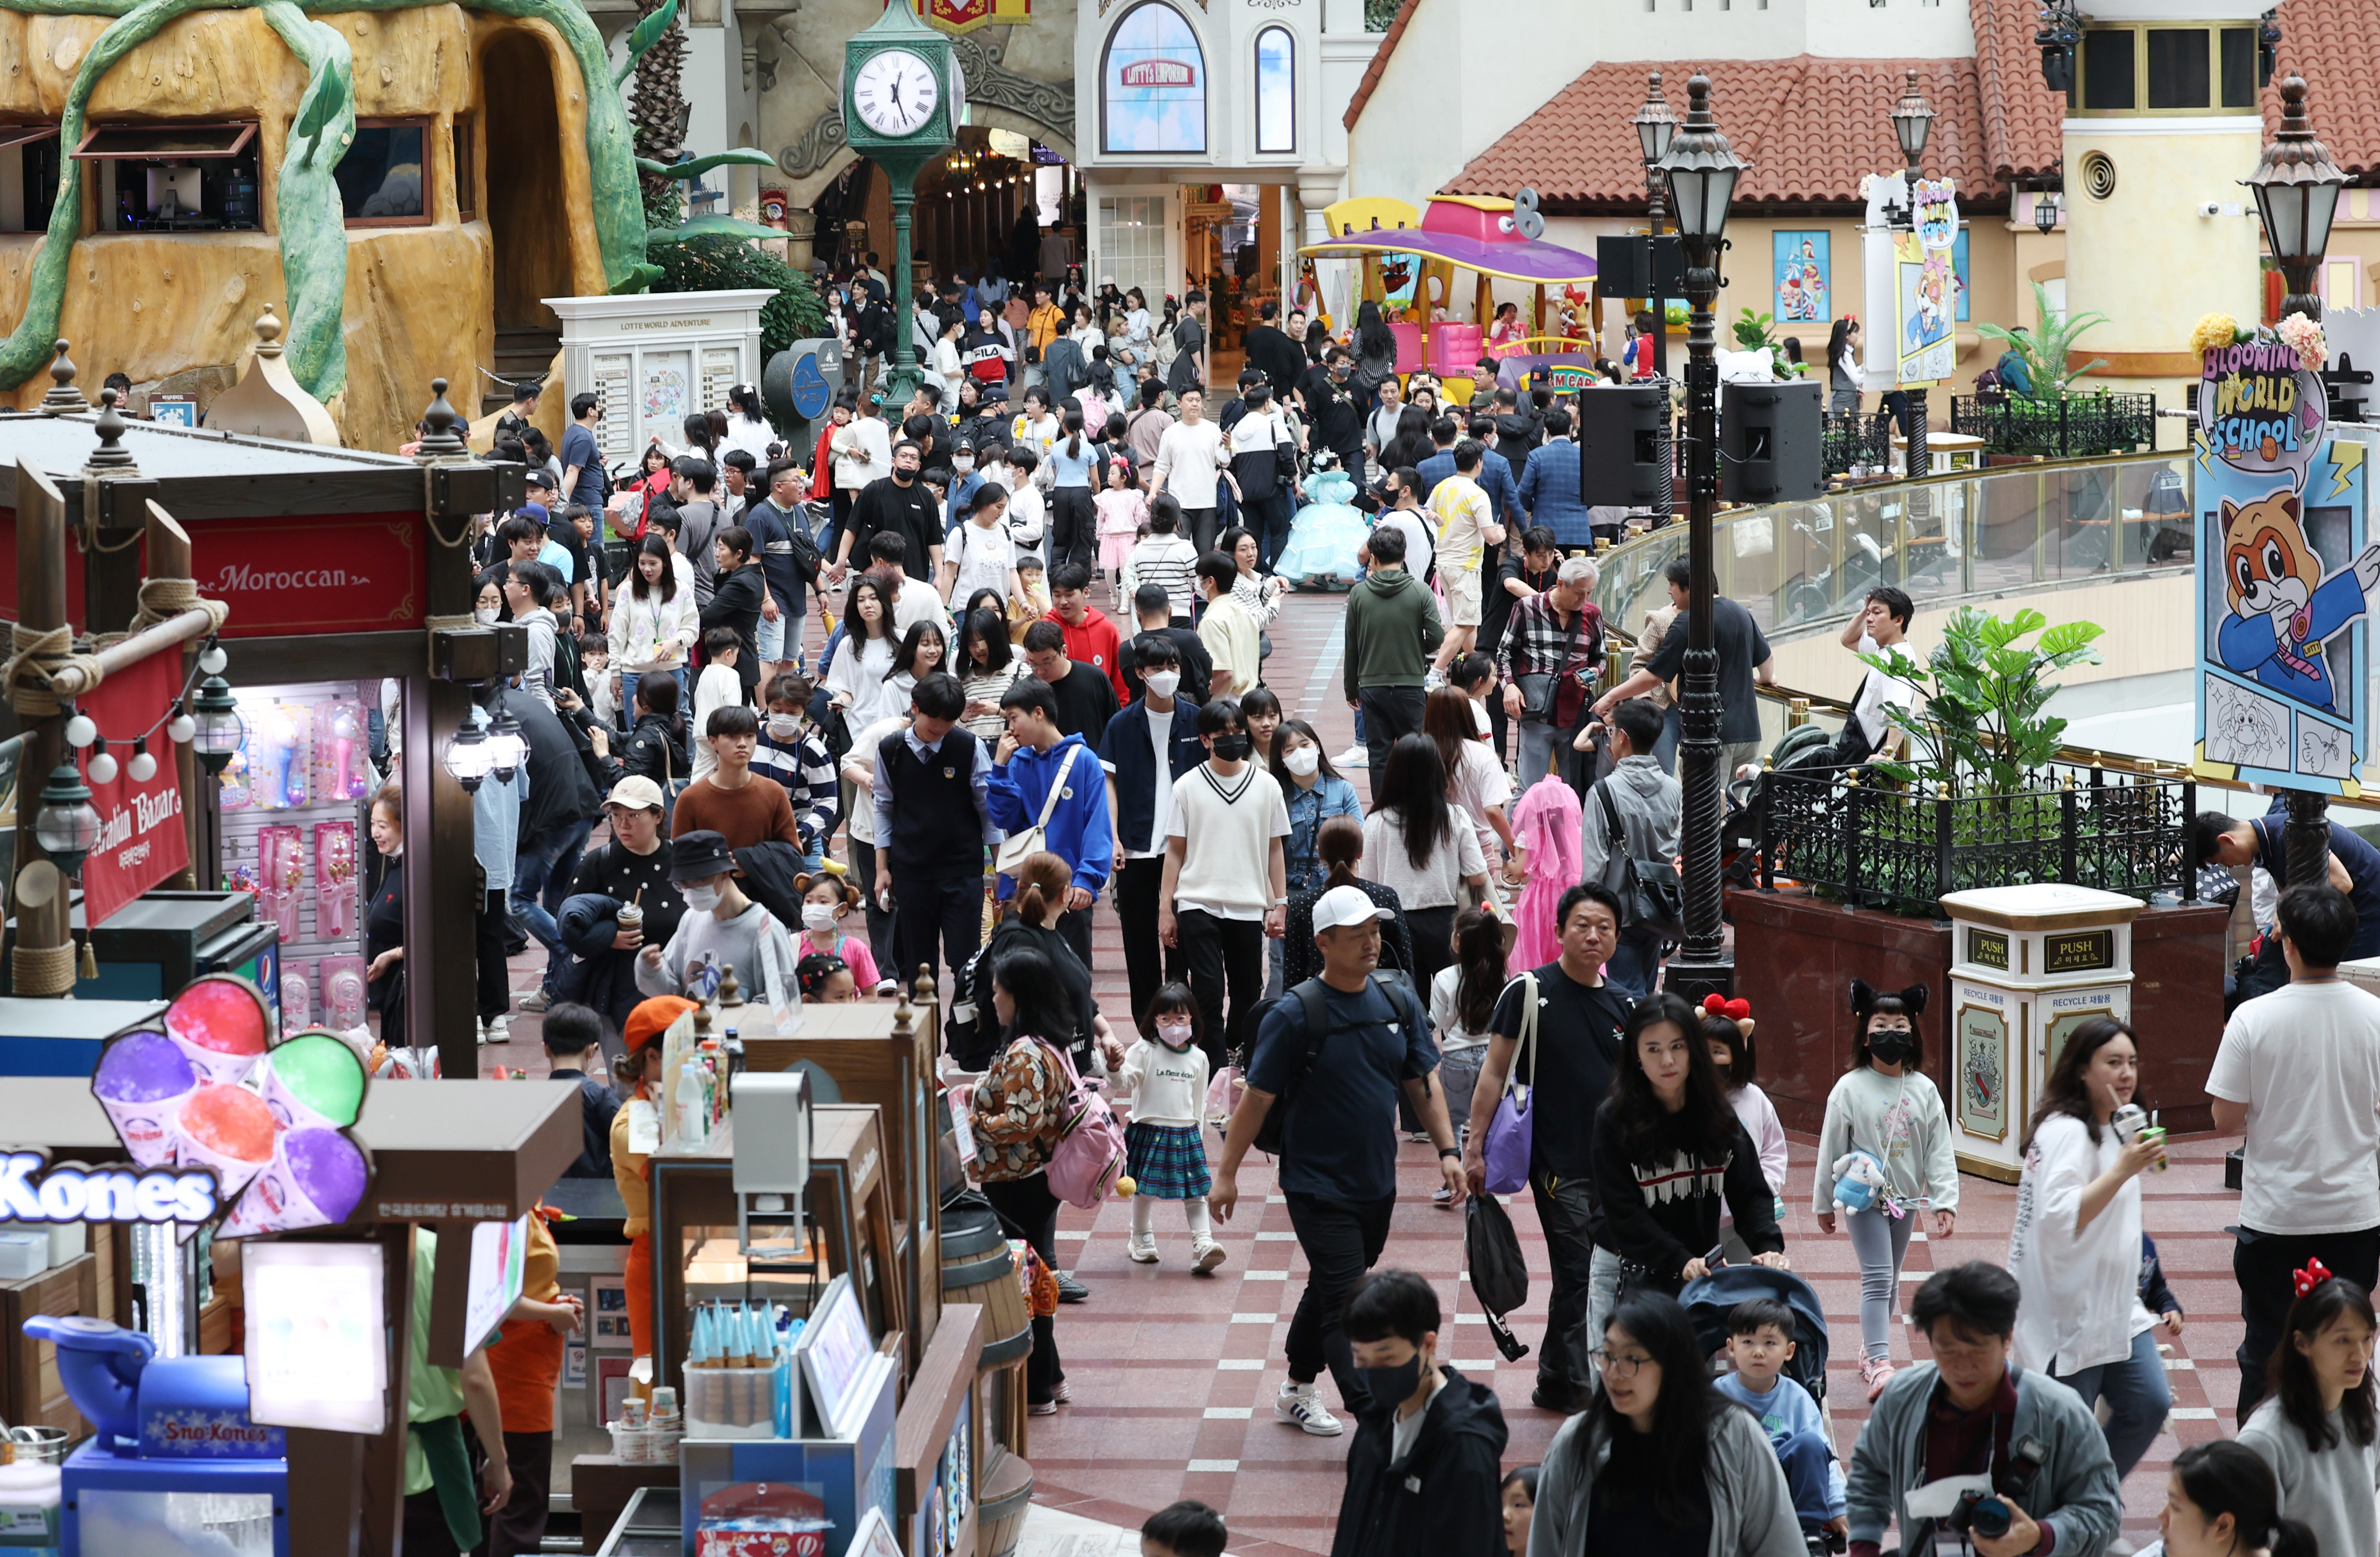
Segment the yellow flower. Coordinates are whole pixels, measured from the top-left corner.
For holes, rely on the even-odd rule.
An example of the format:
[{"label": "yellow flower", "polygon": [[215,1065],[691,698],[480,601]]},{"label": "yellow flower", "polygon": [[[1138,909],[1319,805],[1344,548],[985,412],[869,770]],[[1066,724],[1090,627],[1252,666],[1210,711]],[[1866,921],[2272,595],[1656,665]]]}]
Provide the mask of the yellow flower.
[{"label": "yellow flower", "polygon": [[2233,344],[2237,326],[2231,316],[2215,311],[2201,318],[2192,332],[2191,345],[2192,351],[2201,354]]}]

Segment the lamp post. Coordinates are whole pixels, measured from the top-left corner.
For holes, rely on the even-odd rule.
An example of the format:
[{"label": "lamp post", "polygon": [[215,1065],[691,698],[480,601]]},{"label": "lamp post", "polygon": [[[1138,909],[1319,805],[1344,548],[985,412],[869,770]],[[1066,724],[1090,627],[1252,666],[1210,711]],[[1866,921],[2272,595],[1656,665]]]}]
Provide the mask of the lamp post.
[{"label": "lamp post", "polygon": [[1679,125],[1662,92],[1662,75],[1658,71],[1648,74],[1648,97],[1632,122],[1638,135],[1647,184],[1648,280],[1651,284],[1648,300],[1656,323],[1652,347],[1656,375],[1666,379],[1668,372],[1664,300],[1660,294],[1658,249],[1664,214],[1664,179],[1658,168]]},{"label": "lamp post", "polygon": [[[1922,176],[1922,159],[1936,115],[1918,87],[1918,72],[1912,68],[1905,73],[1904,91],[1889,115],[1905,163],[1906,212],[1910,233],[1915,234],[1920,226],[1917,187]],[[1926,391],[1922,387],[1904,392],[1908,402],[1906,477],[1912,481],[1928,473],[1931,465],[1926,436],[1927,419]]]},{"label": "lamp post", "polygon": [[1690,79],[1688,115],[1660,161],[1682,247],[1684,289],[1690,308],[1686,380],[1690,589],[1687,649],[1683,659],[1681,753],[1682,787],[1683,944],[1670,966],[1668,986],[1695,1000],[1706,993],[1732,994],[1732,963],[1723,945],[1720,828],[1724,784],[1715,632],[1714,520],[1718,500],[1715,304],[1721,284],[1719,260],[1732,190],[1747,163],[1733,152],[1711,114],[1709,79],[1699,72]]},{"label": "lamp post", "polygon": [[[2274,139],[2265,149],[2254,174],[2241,182],[2253,192],[2268,247],[2289,289],[2280,306],[2280,317],[2301,312],[2311,320],[2320,320],[2324,311],[2313,288],[2340,193],[2348,179],[2313,131],[2305,105],[2308,83],[2294,71],[2280,82],[2284,115]],[[2291,791],[2285,840],[2288,887],[2325,881],[2330,834],[2325,796],[2316,792]]]}]

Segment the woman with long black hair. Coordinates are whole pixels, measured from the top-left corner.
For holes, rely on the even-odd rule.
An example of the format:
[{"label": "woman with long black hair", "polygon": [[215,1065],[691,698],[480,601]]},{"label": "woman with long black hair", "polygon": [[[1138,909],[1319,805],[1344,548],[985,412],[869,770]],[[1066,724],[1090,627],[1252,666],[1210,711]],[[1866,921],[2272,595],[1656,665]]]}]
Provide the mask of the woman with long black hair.
[{"label": "woman with long black hair", "polygon": [[1805,1557],[1806,1550],[1782,1468],[1759,1421],[1721,1396],[1710,1381],[1692,1322],[1673,1298],[1647,1294],[1622,1301],[1601,1332],[1601,1387],[1589,1406],[1559,1430],[1540,1467],[1529,1532],[1529,1557]]},{"label": "woman with long black hair", "polygon": [[1376,404],[1379,383],[1398,372],[1398,346],[1396,338],[1384,320],[1378,302],[1367,299],[1359,305],[1354,334],[1354,384],[1363,400],[1362,412],[1368,417]]},{"label": "woman with long black hair", "polygon": [[1375,785],[1371,810],[1364,825],[1364,849],[1382,884],[1396,893],[1412,935],[1416,986],[1426,990],[1439,969],[1451,962],[1452,923],[1457,908],[1469,904],[1494,910],[1488,892],[1487,868],[1471,818],[1449,800],[1446,770],[1434,742],[1417,732],[1398,738]]},{"label": "woman with long black hair", "polygon": [[1050,564],[1075,561],[1087,567],[1095,563],[1098,545],[1094,479],[1100,454],[1099,446],[1087,431],[1084,413],[1078,408],[1069,408],[1062,415],[1063,436],[1054,441],[1047,460],[1051,475],[1050,500]]},{"label": "woman with long black hair", "polygon": [[2375,1495],[2380,1495],[2380,1423],[2375,1422],[2375,1388],[2371,1370],[2376,1319],[2369,1295],[2359,1284],[2331,1275],[2316,1260],[2293,1274],[2297,1294],[2266,1370],[2265,1382],[2274,1393],[2257,1406],[2238,1438],[2271,1465],[2280,1489],[2278,1514],[2304,1523],[2313,1531],[2321,1552],[2359,1554],[2380,1549],[2380,1515],[2375,1515]]},{"label": "woman with long black hair", "polygon": [[1609,1094],[1597,1109],[1592,1137],[1594,1181],[1611,1251],[1619,1262],[1622,1291],[1676,1292],[1709,1273],[1709,1253],[1718,1243],[1722,1203],[1756,1263],[1787,1268],[1772,1192],[1763,1174],[1756,1149],[1725,1095],[1694,1009],[1679,995],[1657,992],[1636,1006],[1627,1022]]},{"label": "woman with long black hair", "polygon": [[1848,315],[1836,320],[1831,328],[1827,350],[1829,377],[1829,412],[1856,412],[1860,407],[1862,368],[1858,358],[1861,327],[1857,320]]},{"label": "woman with long black hair", "polygon": [[2140,1068],[2133,1029],[2122,1020],[2102,1017],[2083,1020],[2068,1038],[2044,1087],[2025,1139],[2008,1266],[2024,1295],[2012,1341],[2015,1364],[2046,1372],[2095,1406],[2103,1394],[2112,1408],[2105,1430],[2119,1478],[2129,1474],[2154,1440],[2172,1405],[2155,1332],[2157,1322],[2139,1298],[2143,1228],[2140,1175],[2163,1160],[2162,1140],[2119,1137],[2111,1124],[2116,1112],[2131,1103]]}]

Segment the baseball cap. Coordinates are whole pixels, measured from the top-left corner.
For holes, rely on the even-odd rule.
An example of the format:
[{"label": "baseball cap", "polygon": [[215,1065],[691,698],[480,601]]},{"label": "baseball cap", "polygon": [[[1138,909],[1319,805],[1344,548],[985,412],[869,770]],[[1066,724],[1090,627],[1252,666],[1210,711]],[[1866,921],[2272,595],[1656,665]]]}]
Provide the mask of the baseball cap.
[{"label": "baseball cap", "polygon": [[734,868],[733,857],[723,835],[714,830],[698,829],[678,836],[673,840],[670,876],[673,886],[705,879],[731,872]]},{"label": "baseball cap", "polygon": [[1312,911],[1312,927],[1317,934],[1339,927],[1360,924],[1390,914],[1391,911],[1380,907],[1357,887],[1342,886],[1327,890],[1318,898]]},{"label": "baseball cap", "polygon": [[550,513],[543,504],[534,501],[528,501],[522,504],[516,510],[516,513],[532,519],[542,525],[550,520]]},{"label": "baseball cap", "polygon": [[667,1029],[683,1014],[695,1008],[696,1002],[681,996],[656,996],[643,1000],[633,1008],[623,1027],[623,1042],[627,1053],[633,1055],[649,1044],[658,1043]]},{"label": "baseball cap", "polygon": [[604,802],[605,805],[619,805],[631,810],[660,809],[663,807],[663,797],[660,786],[647,777],[630,776],[621,779],[609,793]]},{"label": "baseball cap", "polygon": [[556,483],[551,472],[540,466],[530,468],[524,477],[525,484],[532,487],[553,488]]}]

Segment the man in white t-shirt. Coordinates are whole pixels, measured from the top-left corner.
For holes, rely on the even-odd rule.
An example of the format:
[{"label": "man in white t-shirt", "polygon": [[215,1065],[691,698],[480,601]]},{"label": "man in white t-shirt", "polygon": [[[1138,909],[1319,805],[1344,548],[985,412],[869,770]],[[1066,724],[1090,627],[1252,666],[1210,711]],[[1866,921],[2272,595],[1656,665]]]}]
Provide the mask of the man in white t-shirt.
[{"label": "man in white t-shirt", "polygon": [[2279,931],[2292,982],[2277,991],[2242,1003],[2229,1020],[2206,1084],[2217,1132],[2244,1134],[2244,1166],[2233,1263],[2244,1324],[2237,1419],[2244,1423],[2265,1390],[2265,1364],[2280,1338],[2293,1294],[2290,1273],[2317,1258],[2330,1273],[2371,1289],[2380,1271],[2380,999],[2340,979],[2336,969],[2356,933],[2356,911],[2346,895],[2328,885],[2291,887],[2278,901]]},{"label": "man in white t-shirt", "polygon": [[1161,982],[1183,978],[1181,953],[1160,945],[1159,916],[1174,781],[1206,759],[1196,729],[1196,706],[1184,696],[1180,649],[1172,639],[1160,631],[1135,641],[1135,668],[1144,694],[1111,718],[1097,745],[1104,766],[1116,852],[1111,880],[1113,899],[1123,935],[1132,1016],[1140,1024]]},{"label": "man in white t-shirt", "polygon": [[[1216,514],[1218,480],[1232,481],[1225,470],[1224,439],[1218,426],[1204,419],[1203,392],[1194,387],[1179,395],[1180,420],[1165,430],[1159,443],[1151,495],[1171,490],[1183,510],[1184,522],[1201,557],[1213,549],[1219,533]],[[1235,480],[1232,484],[1235,498],[1239,493]]]},{"label": "man in white t-shirt", "polygon": [[[1892,730],[1888,711],[1888,706],[1913,707],[1917,690],[1907,681],[1868,668],[1855,694],[1852,709],[1835,743],[1835,761],[1844,766],[1857,765],[1885,747]],[[1868,593],[1864,610],[1848,624],[1840,639],[1843,646],[1857,653],[1883,655],[1905,643],[1914,607],[1908,594],[1893,586],[1878,586]]]},{"label": "man in white t-shirt", "polygon": [[1172,788],[1158,918],[1159,939],[1166,947],[1178,947],[1203,1019],[1203,1044],[1214,1069],[1244,1046],[1250,1013],[1264,995],[1266,938],[1283,935],[1287,900],[1284,842],[1291,826],[1279,782],[1251,760],[1253,749],[1236,698],[1216,697],[1199,708],[1196,724],[1209,758],[1177,779]]}]

